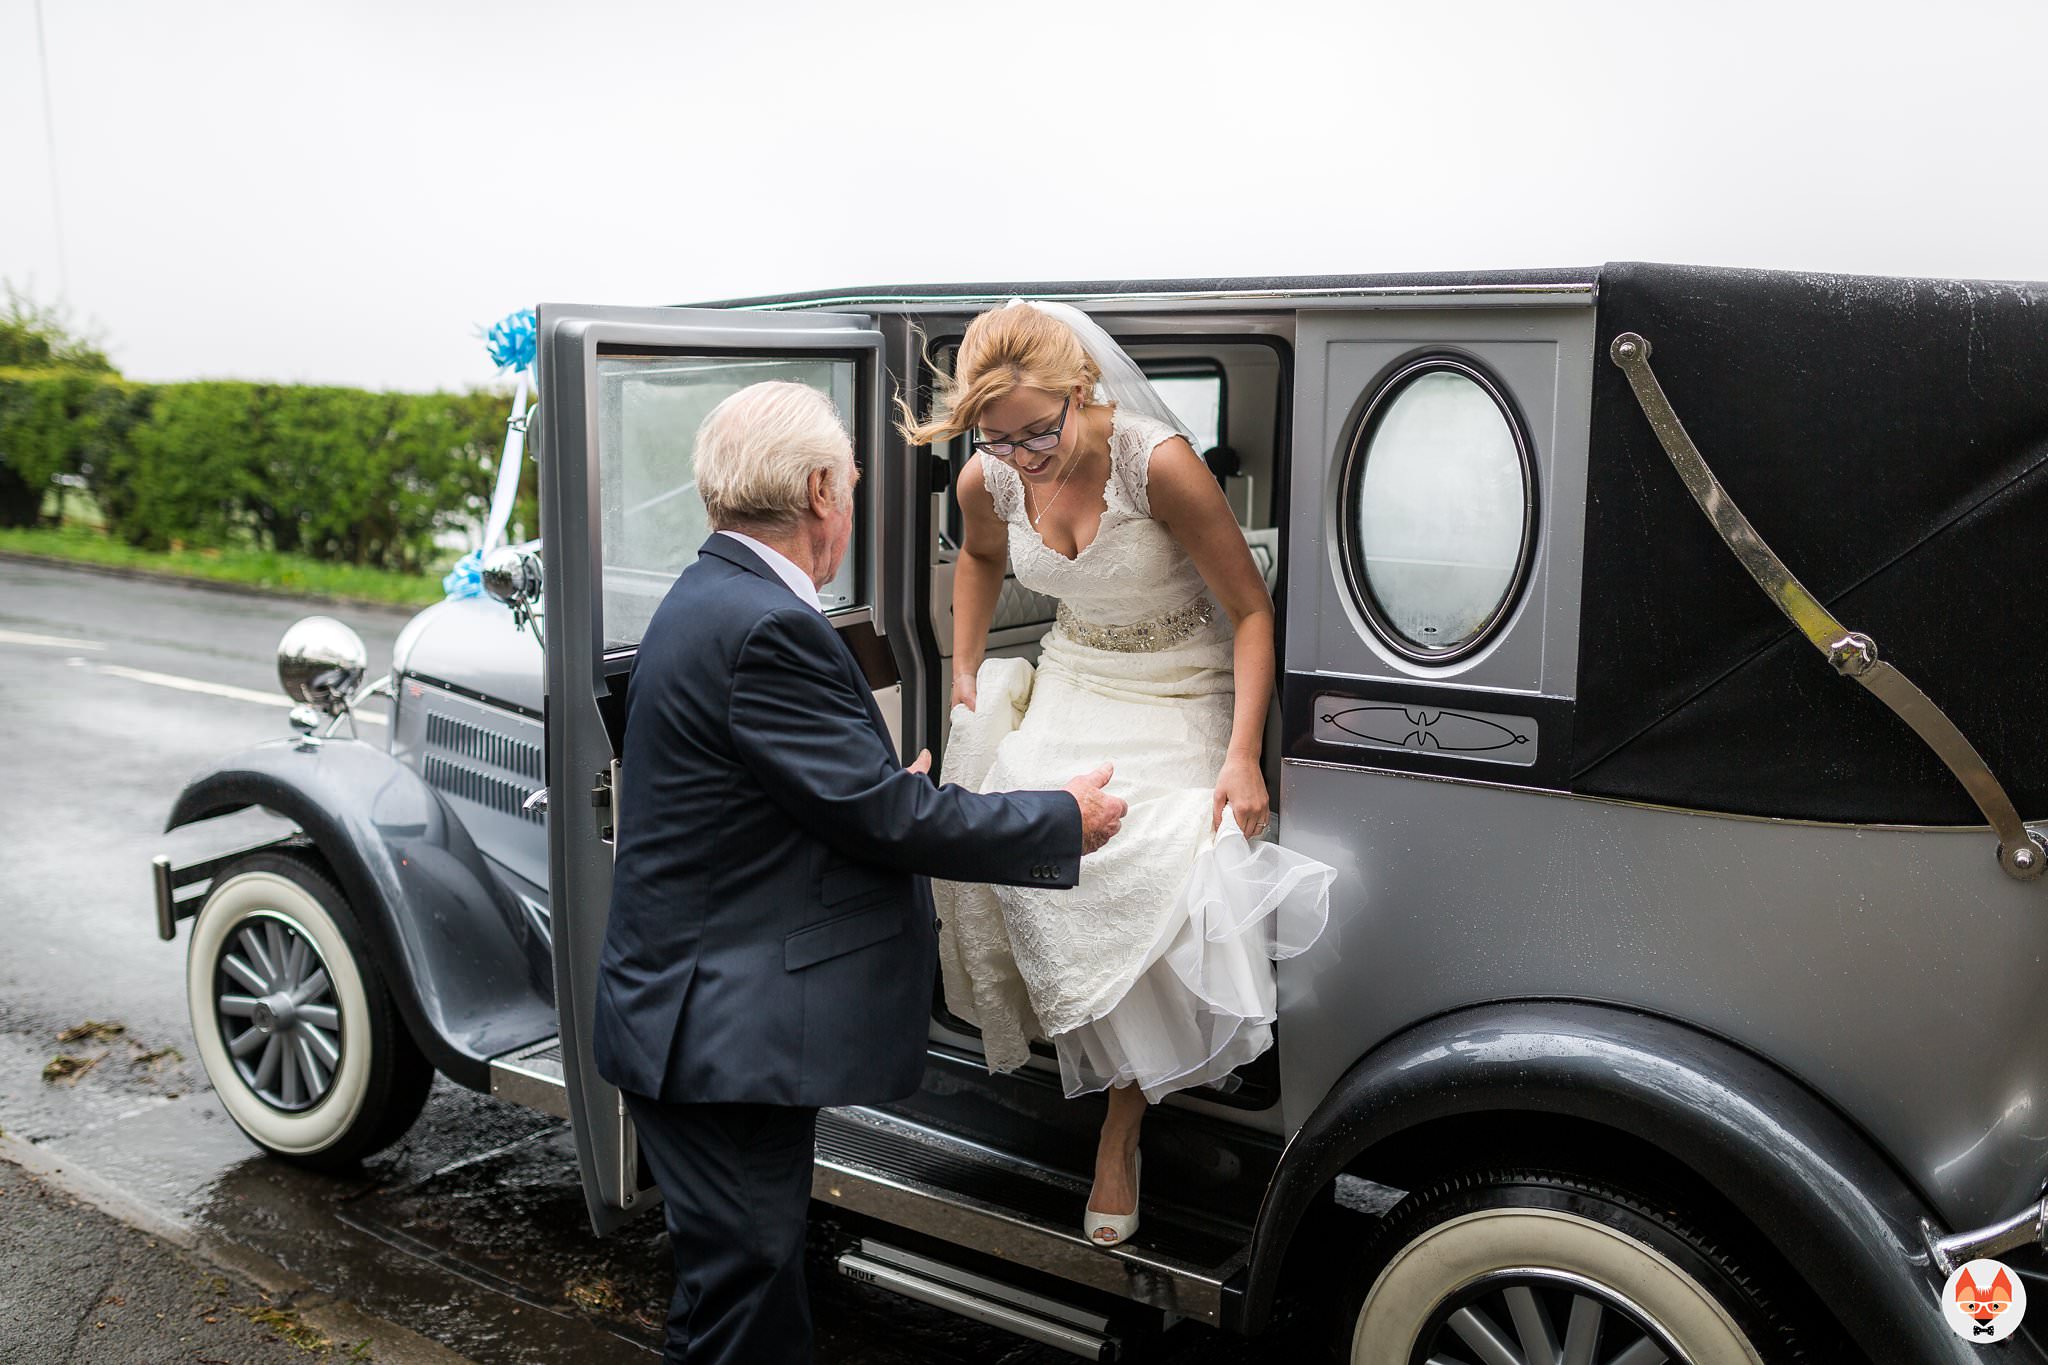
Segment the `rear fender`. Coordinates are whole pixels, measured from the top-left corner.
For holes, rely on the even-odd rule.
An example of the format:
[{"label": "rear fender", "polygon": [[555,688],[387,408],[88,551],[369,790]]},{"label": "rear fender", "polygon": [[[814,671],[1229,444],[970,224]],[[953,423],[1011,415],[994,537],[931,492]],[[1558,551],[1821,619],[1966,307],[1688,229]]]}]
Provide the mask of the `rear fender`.
[{"label": "rear fender", "polygon": [[1517,1117],[1565,1116],[1652,1144],[1712,1187],[1777,1249],[1875,1361],[1971,1362],[1974,1351],[1948,1328],[1938,1307],[1941,1282],[1919,1226],[1932,1210],[1860,1132],[1818,1096],[1760,1057],[1675,1021],[1614,1007],[1570,1001],[1517,1001],[1462,1009],[1415,1026],[1374,1049],[1340,1079],[1288,1144],[1256,1220],[1243,1309],[1246,1327],[1255,1330],[1269,1316],[1293,1234],[1341,1171],[1373,1174],[1373,1149],[1420,1125],[1469,1117],[1512,1136]]}]

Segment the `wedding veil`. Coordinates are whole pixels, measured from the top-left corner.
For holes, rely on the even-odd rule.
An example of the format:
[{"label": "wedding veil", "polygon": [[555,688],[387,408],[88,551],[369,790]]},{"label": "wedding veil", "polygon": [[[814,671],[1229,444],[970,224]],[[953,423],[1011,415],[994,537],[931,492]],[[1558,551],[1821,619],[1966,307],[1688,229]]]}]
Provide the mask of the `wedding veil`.
[{"label": "wedding veil", "polygon": [[1201,452],[1190,429],[1163,400],[1136,363],[1099,324],[1083,311],[1064,303],[1013,298],[1004,307],[1030,306],[1065,323],[1075,332],[1088,356],[1097,366],[1101,376],[1095,399],[1115,403],[1123,413],[1143,415],[1167,424],[1186,438],[1199,456]]}]

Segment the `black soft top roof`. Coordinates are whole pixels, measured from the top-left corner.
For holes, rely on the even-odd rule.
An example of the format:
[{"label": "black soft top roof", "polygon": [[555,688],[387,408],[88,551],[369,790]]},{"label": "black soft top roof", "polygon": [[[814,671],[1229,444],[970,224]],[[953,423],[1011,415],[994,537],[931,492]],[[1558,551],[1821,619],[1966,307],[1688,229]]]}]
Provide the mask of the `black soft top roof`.
[{"label": "black soft top roof", "polygon": [[1696,444],[1757,530],[1842,623],[1873,636],[1885,656],[1944,708],[1988,761],[2026,817],[2048,815],[2048,640],[2032,609],[2048,578],[2048,284],[1845,276],[1620,263],[1600,272],[1573,788],[1667,804],[1801,818],[1909,823],[1982,823],[1974,806],[1935,756],[1876,699],[1835,672],[1750,581],[1684,489],[1606,348],[1624,330],[1650,338],[1655,372]]},{"label": "black soft top roof", "polygon": [[828,289],[720,300],[694,305],[709,307],[769,307],[880,299],[932,299],[1064,295],[1165,294],[1206,294],[1224,292],[1274,293],[1341,290],[1389,290],[1415,288],[1485,289],[1524,286],[1564,289],[1589,285],[1600,272],[1594,267],[1462,272],[1419,272],[1366,275],[1278,276],[1072,281],[1012,281],[904,284]]}]

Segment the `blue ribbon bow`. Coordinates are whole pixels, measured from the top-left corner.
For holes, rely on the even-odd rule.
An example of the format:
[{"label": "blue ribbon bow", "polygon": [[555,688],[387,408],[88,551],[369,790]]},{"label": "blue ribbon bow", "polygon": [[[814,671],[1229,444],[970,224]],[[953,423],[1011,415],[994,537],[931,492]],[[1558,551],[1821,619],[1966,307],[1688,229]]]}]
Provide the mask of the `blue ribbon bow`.
[{"label": "blue ribbon bow", "polygon": [[471,551],[457,561],[443,579],[444,599],[458,599],[482,595],[481,578],[481,551]]},{"label": "blue ribbon bow", "polygon": [[534,365],[537,349],[537,314],[532,310],[522,310],[506,316],[483,333],[492,360],[501,373],[529,371]]}]

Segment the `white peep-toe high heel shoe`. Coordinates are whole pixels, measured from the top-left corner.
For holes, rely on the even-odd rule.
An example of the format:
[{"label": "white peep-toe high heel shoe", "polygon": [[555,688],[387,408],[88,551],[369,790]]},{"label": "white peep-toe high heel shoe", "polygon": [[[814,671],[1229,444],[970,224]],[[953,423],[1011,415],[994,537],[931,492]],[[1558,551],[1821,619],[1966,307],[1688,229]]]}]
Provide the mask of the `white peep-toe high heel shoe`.
[{"label": "white peep-toe high heel shoe", "polygon": [[[1112,1247],[1120,1244],[1133,1236],[1139,1224],[1138,1205],[1135,1198],[1132,1213],[1121,1215],[1106,1214],[1089,1207],[1084,1212],[1084,1234],[1095,1246]],[[1142,1178],[1142,1150],[1134,1155],[1134,1197]]]}]

